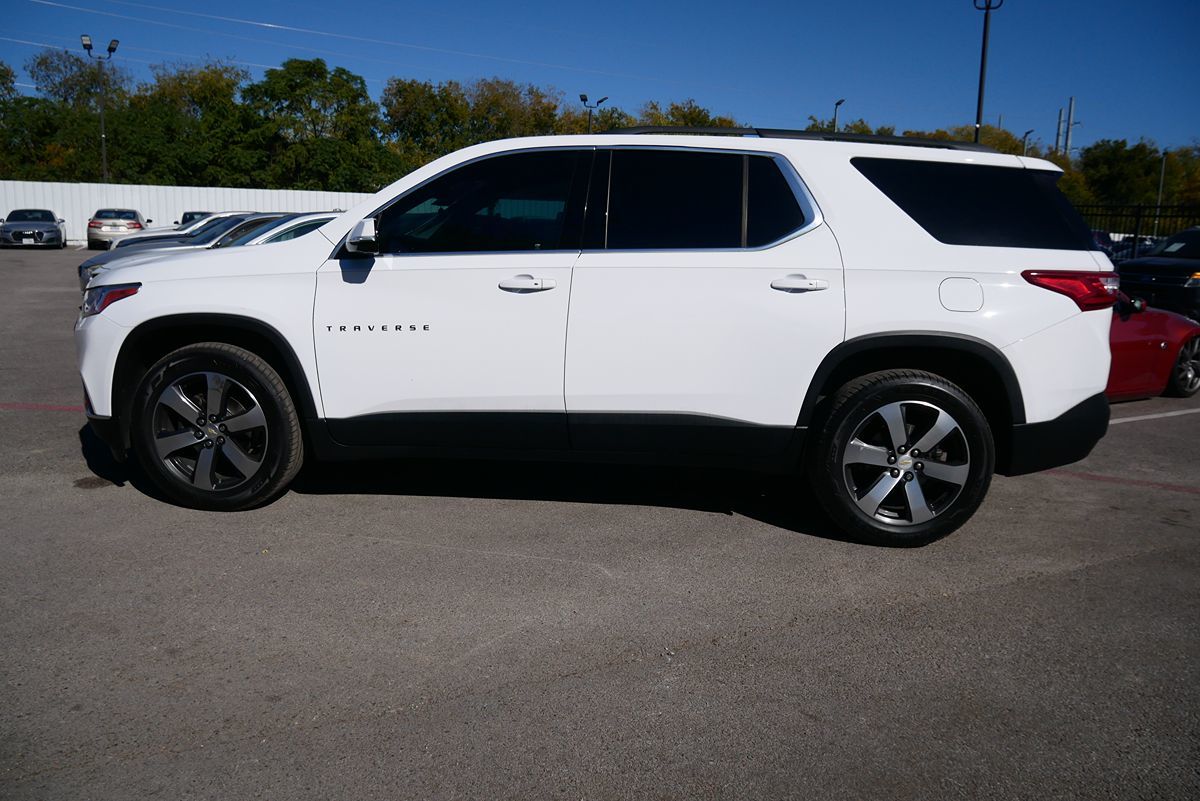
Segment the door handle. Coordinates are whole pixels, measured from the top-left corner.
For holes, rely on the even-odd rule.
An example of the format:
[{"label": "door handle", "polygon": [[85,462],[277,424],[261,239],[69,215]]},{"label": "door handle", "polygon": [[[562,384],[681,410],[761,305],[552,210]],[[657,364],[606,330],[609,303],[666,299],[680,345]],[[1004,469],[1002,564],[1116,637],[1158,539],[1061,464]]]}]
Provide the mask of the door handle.
[{"label": "door handle", "polygon": [[536,278],[528,274],[521,274],[499,282],[498,287],[502,290],[515,293],[529,293],[545,291],[556,287],[556,280],[550,279]]},{"label": "door handle", "polygon": [[829,287],[828,281],[817,279],[809,279],[801,274],[792,274],[773,280],[770,285],[773,289],[790,293],[800,293],[823,290]]}]

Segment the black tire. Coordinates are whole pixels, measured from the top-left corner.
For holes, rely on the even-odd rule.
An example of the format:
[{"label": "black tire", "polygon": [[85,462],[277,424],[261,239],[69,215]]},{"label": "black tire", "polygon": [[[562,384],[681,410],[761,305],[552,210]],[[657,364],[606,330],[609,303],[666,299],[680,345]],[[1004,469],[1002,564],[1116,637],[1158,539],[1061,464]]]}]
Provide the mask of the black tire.
[{"label": "black tire", "polygon": [[[190,345],[167,354],[145,373],[134,399],[130,438],[139,464],[157,487],[171,500],[183,506],[216,511],[236,511],[261,506],[281,494],[300,469],[303,459],[303,446],[298,413],[282,378],[267,362],[247,350],[223,343],[208,342]],[[209,412],[210,398],[215,398],[216,413]]]},{"label": "black tire", "polygon": [[[979,407],[962,389],[940,376],[916,370],[895,370],[868,374],[848,383],[835,393],[814,431],[815,441],[808,451],[807,468],[817,498],[835,522],[853,539],[872,544],[896,547],[920,546],[944,537],[963,525],[977,510],[987,492],[994,469],[995,451],[991,428]],[[911,451],[927,439],[926,453]],[[887,423],[898,415],[899,428]],[[952,423],[954,427],[945,434],[939,433]],[[893,441],[898,438],[907,440],[900,446]],[[876,493],[884,493],[875,507]],[[863,507],[875,509],[871,515]]]},{"label": "black tire", "polygon": [[1194,396],[1200,389],[1200,337],[1194,337],[1182,345],[1172,368],[1165,395],[1185,398]]}]

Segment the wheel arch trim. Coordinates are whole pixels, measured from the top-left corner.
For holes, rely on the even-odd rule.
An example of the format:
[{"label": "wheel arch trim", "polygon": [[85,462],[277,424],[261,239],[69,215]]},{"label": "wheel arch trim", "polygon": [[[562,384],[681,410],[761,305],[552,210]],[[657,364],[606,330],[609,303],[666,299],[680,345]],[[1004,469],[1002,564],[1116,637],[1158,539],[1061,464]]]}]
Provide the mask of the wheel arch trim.
[{"label": "wheel arch trim", "polygon": [[[295,396],[293,399],[299,408],[302,419],[312,420],[319,417],[316,402],[316,390],[293,346],[276,328],[259,319],[227,313],[184,313],[152,318],[136,325],[123,340],[117,357],[116,371],[120,371],[135,348],[139,347],[146,337],[169,329],[206,328],[225,328],[239,330],[264,339],[274,348],[284,363],[278,366],[284,370],[282,377]],[[114,383],[112,400],[114,416],[127,417],[127,404],[133,393],[125,386],[123,395],[117,396],[122,387]]]},{"label": "wheel arch trim", "polygon": [[[798,427],[807,427],[812,423],[817,405],[824,395],[825,385],[840,367],[849,360],[870,352],[927,347],[961,352],[983,360],[996,374],[1005,390],[1012,424],[1022,424],[1026,420],[1024,403],[1020,384],[1010,362],[998,348],[983,340],[966,335],[915,331],[863,335],[843,342],[831,350],[820,363],[811,381],[797,420]],[[920,365],[896,365],[914,368]],[[836,391],[837,387],[831,387],[829,392]]]}]

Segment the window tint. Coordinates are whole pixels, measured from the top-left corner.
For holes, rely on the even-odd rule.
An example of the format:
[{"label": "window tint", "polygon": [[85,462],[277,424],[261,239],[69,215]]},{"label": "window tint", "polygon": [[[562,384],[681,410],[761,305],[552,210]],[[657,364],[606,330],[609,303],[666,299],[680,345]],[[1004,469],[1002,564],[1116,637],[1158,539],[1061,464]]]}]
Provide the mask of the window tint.
[{"label": "window tint", "polygon": [[137,220],[137,212],[130,210],[108,209],[101,209],[96,212],[93,219],[126,220]]},{"label": "window tint", "polygon": [[933,237],[946,244],[985,246],[1086,250],[1098,248],[1086,225],[1056,186],[1059,172],[977,165],[860,157],[852,159],[854,166],[890,199]]},{"label": "window tint", "polygon": [[52,223],[57,221],[52,212],[45,210],[15,210],[8,217],[8,222],[47,222]]},{"label": "window tint", "polygon": [[301,224],[273,236],[266,240],[264,244],[286,241],[302,236],[326,224],[332,218],[315,220]]},{"label": "window tint", "polygon": [[743,160],[739,154],[725,154],[644,150],[614,150],[612,156],[608,210],[607,247],[613,249],[737,248],[741,245]]},{"label": "window tint", "polygon": [[226,232],[214,246],[218,247],[237,246],[243,244],[278,223],[279,217],[256,218],[243,221]]},{"label": "window tint", "polygon": [[545,151],[493,157],[462,166],[422,186],[385,209],[379,216],[378,235],[382,252],[403,253],[504,251],[579,249],[583,200],[591,151]]},{"label": "window tint", "polygon": [[804,225],[805,218],[792,188],[773,158],[750,156],[748,175],[748,213],[746,246],[759,247],[775,242]]},{"label": "window tint", "polygon": [[[607,247],[613,249],[682,249],[759,247],[775,242],[803,225],[804,215],[791,187],[772,157],[732,153],[705,153],[657,150],[616,150],[612,152],[611,183],[608,211]],[[594,219],[589,211],[589,226]]]},{"label": "window tint", "polygon": [[233,216],[215,219],[211,224],[205,225],[183,238],[184,243],[203,245],[212,243],[245,220],[245,216]]},{"label": "window tint", "polygon": [[1200,229],[1190,229],[1174,235],[1153,248],[1146,255],[1176,258],[1200,259]]}]

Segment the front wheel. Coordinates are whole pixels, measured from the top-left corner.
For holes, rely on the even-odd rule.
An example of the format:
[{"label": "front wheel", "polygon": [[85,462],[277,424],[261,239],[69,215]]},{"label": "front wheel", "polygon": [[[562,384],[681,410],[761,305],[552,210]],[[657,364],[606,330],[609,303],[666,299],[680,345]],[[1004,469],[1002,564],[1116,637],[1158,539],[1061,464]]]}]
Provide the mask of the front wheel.
[{"label": "front wheel", "polygon": [[1177,397],[1190,397],[1200,391],[1200,337],[1194,337],[1182,346],[1172,371],[1171,377],[1168,383],[1167,394]]},{"label": "front wheel", "polygon": [[134,451],[144,471],[171,500],[188,507],[233,512],[262,505],[282,492],[300,468],[304,454],[297,411],[282,378],[268,363],[249,351],[223,343],[201,343],[181,348],[163,357],[145,374],[135,397],[131,436]]},{"label": "front wheel", "polygon": [[846,384],[834,395],[808,462],[809,474],[819,500],[836,523],[857,540],[888,546],[914,546],[926,544],[953,532],[972,516],[987,493],[994,467],[994,444],[989,424],[978,406],[963,390],[940,376],[920,371],[896,370],[869,374]]}]

